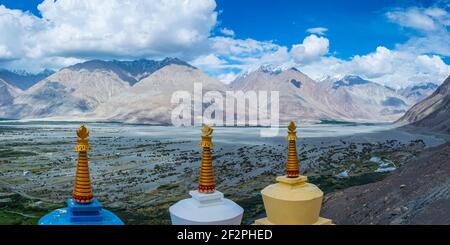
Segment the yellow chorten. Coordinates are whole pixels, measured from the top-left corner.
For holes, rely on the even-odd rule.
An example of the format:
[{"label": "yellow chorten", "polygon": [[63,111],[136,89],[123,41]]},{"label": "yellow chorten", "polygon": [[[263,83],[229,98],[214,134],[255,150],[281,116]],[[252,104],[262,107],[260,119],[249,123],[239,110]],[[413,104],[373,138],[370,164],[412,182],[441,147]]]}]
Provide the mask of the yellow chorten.
[{"label": "yellow chorten", "polygon": [[78,162],[77,166],[75,183],[72,196],[77,203],[91,203],[93,198],[93,194],[91,185],[90,180],[89,170],[87,153],[90,149],[88,141],[89,134],[89,130],[83,125],[77,130],[77,134],[78,138],[77,141],[77,145],[75,149],[79,154]]},{"label": "yellow chorten", "polygon": [[307,176],[303,176],[299,175],[299,164],[296,146],[296,126],[294,122],[291,122],[288,127],[288,159],[287,159],[285,176],[280,176],[276,178],[277,183],[268,186],[261,191],[266,212],[267,217],[255,221],[255,225],[328,225],[333,224],[331,220],[320,217],[320,211],[323,198],[323,192],[315,185],[307,182]]},{"label": "yellow chorten", "polygon": [[211,193],[215,191],[215,181],[213,168],[212,163],[212,156],[211,152],[212,144],[211,137],[213,129],[207,125],[205,125],[202,130],[201,142],[199,146],[203,148],[202,156],[200,173],[198,189],[199,193]]}]

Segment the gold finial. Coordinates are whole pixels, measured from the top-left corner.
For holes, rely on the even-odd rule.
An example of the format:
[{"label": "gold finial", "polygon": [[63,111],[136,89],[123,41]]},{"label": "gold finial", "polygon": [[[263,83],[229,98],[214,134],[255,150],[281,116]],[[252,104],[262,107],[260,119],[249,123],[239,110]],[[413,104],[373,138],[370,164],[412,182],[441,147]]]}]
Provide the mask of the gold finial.
[{"label": "gold finial", "polygon": [[202,129],[202,136],[209,137],[211,137],[212,133],[213,133],[213,129],[208,125],[204,125],[204,127]]},{"label": "gold finial", "polygon": [[83,125],[82,124],[78,130],[77,129],[77,134],[78,138],[83,139],[85,139],[89,137],[89,130]]},{"label": "gold finial", "polygon": [[295,178],[299,177],[299,173],[300,171],[299,166],[299,162],[297,152],[296,142],[297,138],[296,133],[296,127],[295,123],[291,121],[289,125],[288,126],[288,138],[287,136],[288,142],[288,157],[286,165],[286,176],[289,178]]},{"label": "gold finial", "polygon": [[74,199],[77,203],[89,203],[92,201],[93,197],[92,187],[91,187],[89,170],[87,153],[90,149],[88,141],[89,134],[89,130],[83,125],[77,130],[78,141],[77,139],[77,145],[75,149],[79,154],[77,166],[76,177],[75,183],[72,195]]},{"label": "gold finial", "polygon": [[295,140],[297,140],[296,131],[297,127],[295,123],[292,121],[291,121],[288,126],[288,141]]},{"label": "gold finial", "polygon": [[207,125],[205,125],[202,130],[202,139],[200,145],[203,149],[201,163],[200,175],[199,180],[198,191],[202,193],[211,193],[215,191],[215,184],[214,173],[212,163],[212,157],[211,150],[212,144],[211,137],[213,129]]},{"label": "gold finial", "polygon": [[201,139],[202,139],[200,143],[200,147],[207,147],[211,148],[212,147],[211,136],[213,132],[213,129],[208,125],[204,125],[204,127],[202,129],[202,134]]}]

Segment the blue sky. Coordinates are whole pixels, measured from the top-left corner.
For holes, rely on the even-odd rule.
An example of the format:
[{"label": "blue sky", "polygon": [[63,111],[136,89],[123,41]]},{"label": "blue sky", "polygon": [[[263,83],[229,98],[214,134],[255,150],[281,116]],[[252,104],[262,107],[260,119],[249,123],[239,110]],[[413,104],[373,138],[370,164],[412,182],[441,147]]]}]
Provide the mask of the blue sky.
[{"label": "blue sky", "polygon": [[[94,58],[110,59],[161,58],[165,56],[176,56],[186,60],[201,68],[209,74],[227,82],[232,80],[241,73],[264,64],[279,66],[295,66],[315,79],[352,73],[385,84],[397,86],[431,81],[437,83],[449,73],[449,41],[448,27],[450,23],[448,15],[449,1],[404,1],[378,0],[368,1],[346,0],[337,1],[329,0],[304,1],[292,0],[218,0],[192,1],[183,6],[181,2],[172,4],[159,0],[142,1],[138,0],[125,6],[119,1],[86,1],[63,0],[55,1],[29,0],[25,1],[9,0],[0,0],[0,5],[4,5],[4,9],[0,9],[0,27],[4,26],[11,36],[0,37],[0,67],[19,69],[38,70],[48,67],[55,69],[74,63]],[[22,38],[21,47],[14,47],[13,34]],[[7,19],[5,12],[16,18]],[[166,9],[170,9],[171,16],[167,17]]]},{"label": "blue sky", "polygon": [[[392,8],[399,5],[391,4],[396,1],[350,1],[346,0],[342,1],[329,0],[325,1],[301,1],[295,0],[277,1],[269,0],[265,1],[251,0],[241,1],[231,0],[219,0],[218,9],[224,11],[220,16],[221,24],[235,30],[237,38],[254,38],[258,40],[275,40],[277,43],[290,46],[297,43],[299,39],[308,36],[307,29],[313,27],[328,27],[327,36],[333,39],[332,51],[336,51],[338,57],[347,58],[356,54],[367,53],[373,50],[378,46],[382,44],[391,49],[397,42],[404,42],[407,38],[407,34],[400,30],[399,26],[388,21],[381,13],[386,9]],[[257,11],[250,10],[257,6]]]}]

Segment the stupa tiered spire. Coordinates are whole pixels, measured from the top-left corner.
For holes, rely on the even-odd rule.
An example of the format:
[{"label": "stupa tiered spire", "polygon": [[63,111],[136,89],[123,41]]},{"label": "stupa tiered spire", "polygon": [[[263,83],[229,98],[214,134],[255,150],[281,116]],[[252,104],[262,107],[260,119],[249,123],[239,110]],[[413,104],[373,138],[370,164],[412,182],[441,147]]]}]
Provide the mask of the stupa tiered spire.
[{"label": "stupa tiered spire", "polygon": [[95,198],[93,196],[89,172],[88,159],[87,153],[90,149],[89,142],[89,131],[83,124],[77,131],[77,144],[74,150],[79,153],[78,161],[77,165],[76,178],[71,198],[67,200],[67,207],[54,210],[40,219],[38,223],[41,225],[124,225],[123,221],[113,213],[107,209],[103,209],[100,202]]},{"label": "stupa tiered spire", "polygon": [[300,170],[299,167],[299,163],[296,144],[297,138],[296,131],[296,127],[295,123],[291,121],[289,125],[288,126],[288,134],[287,138],[288,142],[288,155],[286,165],[286,172],[285,170],[286,177],[291,178],[295,178],[299,177]]},{"label": "stupa tiered spire", "polygon": [[90,178],[88,160],[87,152],[88,152],[90,148],[89,143],[89,131],[83,124],[77,131],[78,140],[77,141],[77,145],[75,149],[79,154],[76,173],[76,178],[74,187],[72,195],[74,199],[77,203],[91,203],[93,198],[93,193],[91,185]]},{"label": "stupa tiered spire", "polygon": [[244,210],[238,205],[224,196],[220,191],[216,190],[211,151],[213,145],[211,136],[214,130],[206,124],[202,129],[201,141],[199,145],[202,149],[202,154],[200,174],[197,190],[193,190],[189,192],[191,198],[183,199],[169,207],[169,211],[171,218],[172,224],[177,225],[237,225],[241,223]]},{"label": "stupa tiered spire", "polygon": [[202,130],[202,134],[201,138],[200,147],[202,147],[202,154],[200,174],[199,180],[198,191],[201,193],[211,193],[215,191],[215,183],[214,172],[212,162],[212,156],[211,152],[212,144],[212,136],[213,129],[207,125],[205,125]]}]

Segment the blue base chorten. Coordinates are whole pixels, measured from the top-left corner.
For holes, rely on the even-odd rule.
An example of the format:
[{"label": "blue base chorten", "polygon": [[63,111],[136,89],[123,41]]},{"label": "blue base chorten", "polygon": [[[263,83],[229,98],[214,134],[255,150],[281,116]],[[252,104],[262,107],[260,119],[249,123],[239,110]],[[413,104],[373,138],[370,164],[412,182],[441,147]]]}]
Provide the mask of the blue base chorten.
[{"label": "blue base chorten", "polygon": [[38,224],[41,225],[124,225],[120,218],[111,212],[107,210],[102,208],[100,202],[94,198],[91,203],[87,204],[80,204],[76,203],[74,199],[68,199],[67,202],[68,207],[55,210],[40,219]]}]

